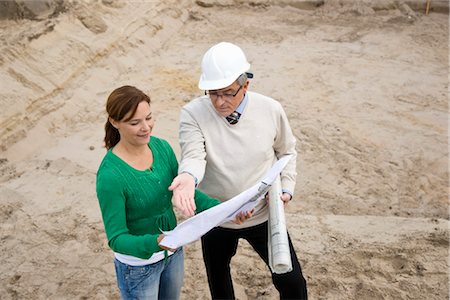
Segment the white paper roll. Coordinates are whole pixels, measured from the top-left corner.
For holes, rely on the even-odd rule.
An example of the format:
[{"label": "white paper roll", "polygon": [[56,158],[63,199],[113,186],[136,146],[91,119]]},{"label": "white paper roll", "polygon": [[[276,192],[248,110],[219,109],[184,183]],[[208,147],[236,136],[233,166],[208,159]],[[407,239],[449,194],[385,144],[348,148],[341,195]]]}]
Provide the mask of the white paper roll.
[{"label": "white paper roll", "polygon": [[292,265],[285,220],[284,207],[283,202],[280,198],[282,194],[281,181],[280,176],[278,175],[269,191],[269,210],[268,233],[268,241],[269,265],[273,273],[282,274],[292,271]]}]

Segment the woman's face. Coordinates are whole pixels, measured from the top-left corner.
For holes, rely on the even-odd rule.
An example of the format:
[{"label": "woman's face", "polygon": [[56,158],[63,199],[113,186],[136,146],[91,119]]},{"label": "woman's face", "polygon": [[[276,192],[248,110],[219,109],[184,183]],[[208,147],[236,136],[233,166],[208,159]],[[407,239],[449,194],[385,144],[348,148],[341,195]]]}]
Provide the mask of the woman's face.
[{"label": "woman's face", "polygon": [[135,113],[130,119],[128,114],[122,119],[126,120],[129,119],[128,121],[113,121],[113,126],[117,128],[120,134],[120,138],[121,142],[125,142],[130,145],[137,146],[147,145],[150,139],[150,135],[152,131],[154,124],[154,120],[151,109],[150,104],[145,101],[139,103]]}]

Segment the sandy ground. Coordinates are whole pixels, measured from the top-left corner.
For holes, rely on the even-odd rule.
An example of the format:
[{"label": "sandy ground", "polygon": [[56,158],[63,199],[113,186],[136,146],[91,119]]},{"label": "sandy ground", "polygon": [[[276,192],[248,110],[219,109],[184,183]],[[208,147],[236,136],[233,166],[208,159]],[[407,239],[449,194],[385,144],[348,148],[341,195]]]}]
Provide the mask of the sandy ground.
[{"label": "sandy ground", "polygon": [[[322,6],[319,1],[226,1],[145,1],[131,3],[105,0],[66,3],[50,16],[33,20],[0,20],[0,107],[0,258],[0,294],[2,299],[118,299],[111,253],[107,245],[95,192],[95,173],[105,151],[102,147],[105,100],[112,89],[125,84],[135,85],[151,95],[157,120],[155,134],[168,140],[178,154],[178,113],[181,106],[202,92],[197,89],[201,55],[214,43],[225,40],[237,43],[246,51],[255,75],[250,88],[278,99],[285,107],[298,143],[298,177],[295,196],[286,211],[288,227],[307,279],[311,299],[449,299],[448,121],[448,14],[437,11],[443,1],[432,0],[430,15],[424,15],[424,1],[409,1],[409,6],[393,1],[328,1]],[[232,262],[232,272],[238,299],[277,299],[278,295],[272,284],[266,268],[246,242],[242,243]],[[198,241],[186,247],[186,273],[182,299],[210,299]]]}]

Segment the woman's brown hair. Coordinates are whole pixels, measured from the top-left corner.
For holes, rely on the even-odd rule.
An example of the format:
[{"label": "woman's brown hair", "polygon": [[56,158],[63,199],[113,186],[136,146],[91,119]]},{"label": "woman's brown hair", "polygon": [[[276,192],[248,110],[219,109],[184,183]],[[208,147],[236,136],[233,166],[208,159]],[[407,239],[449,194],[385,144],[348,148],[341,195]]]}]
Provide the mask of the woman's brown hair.
[{"label": "woman's brown hair", "polygon": [[[105,136],[104,141],[106,149],[109,149],[115,146],[120,140],[120,135],[118,130],[113,126],[109,120],[110,118],[117,121],[128,121],[133,117],[140,102],[145,101],[150,104],[150,97],[135,87],[131,86],[123,86],[114,90],[108,97],[106,105],[106,110],[108,114],[108,118],[105,125]],[[129,113],[129,117],[125,120],[123,119]]]}]

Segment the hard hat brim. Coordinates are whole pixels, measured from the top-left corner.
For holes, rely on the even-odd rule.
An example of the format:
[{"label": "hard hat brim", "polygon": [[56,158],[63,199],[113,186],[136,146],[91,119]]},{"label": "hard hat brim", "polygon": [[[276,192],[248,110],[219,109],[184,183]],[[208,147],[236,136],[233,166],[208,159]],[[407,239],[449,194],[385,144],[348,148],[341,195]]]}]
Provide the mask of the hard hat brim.
[{"label": "hard hat brim", "polygon": [[210,81],[204,80],[203,81],[201,77],[198,85],[199,89],[204,90],[216,90],[225,88],[231,85],[235,80],[231,79],[215,80]]},{"label": "hard hat brim", "polygon": [[250,69],[250,64],[248,64],[242,71],[236,72],[233,76],[229,76],[226,78],[219,80],[205,80],[203,74],[200,77],[198,85],[199,89],[204,90],[216,90],[225,88],[229,86],[235,81],[236,81],[241,74],[246,73],[250,74],[252,75],[247,77],[252,79],[253,75],[254,74],[246,72]]}]

